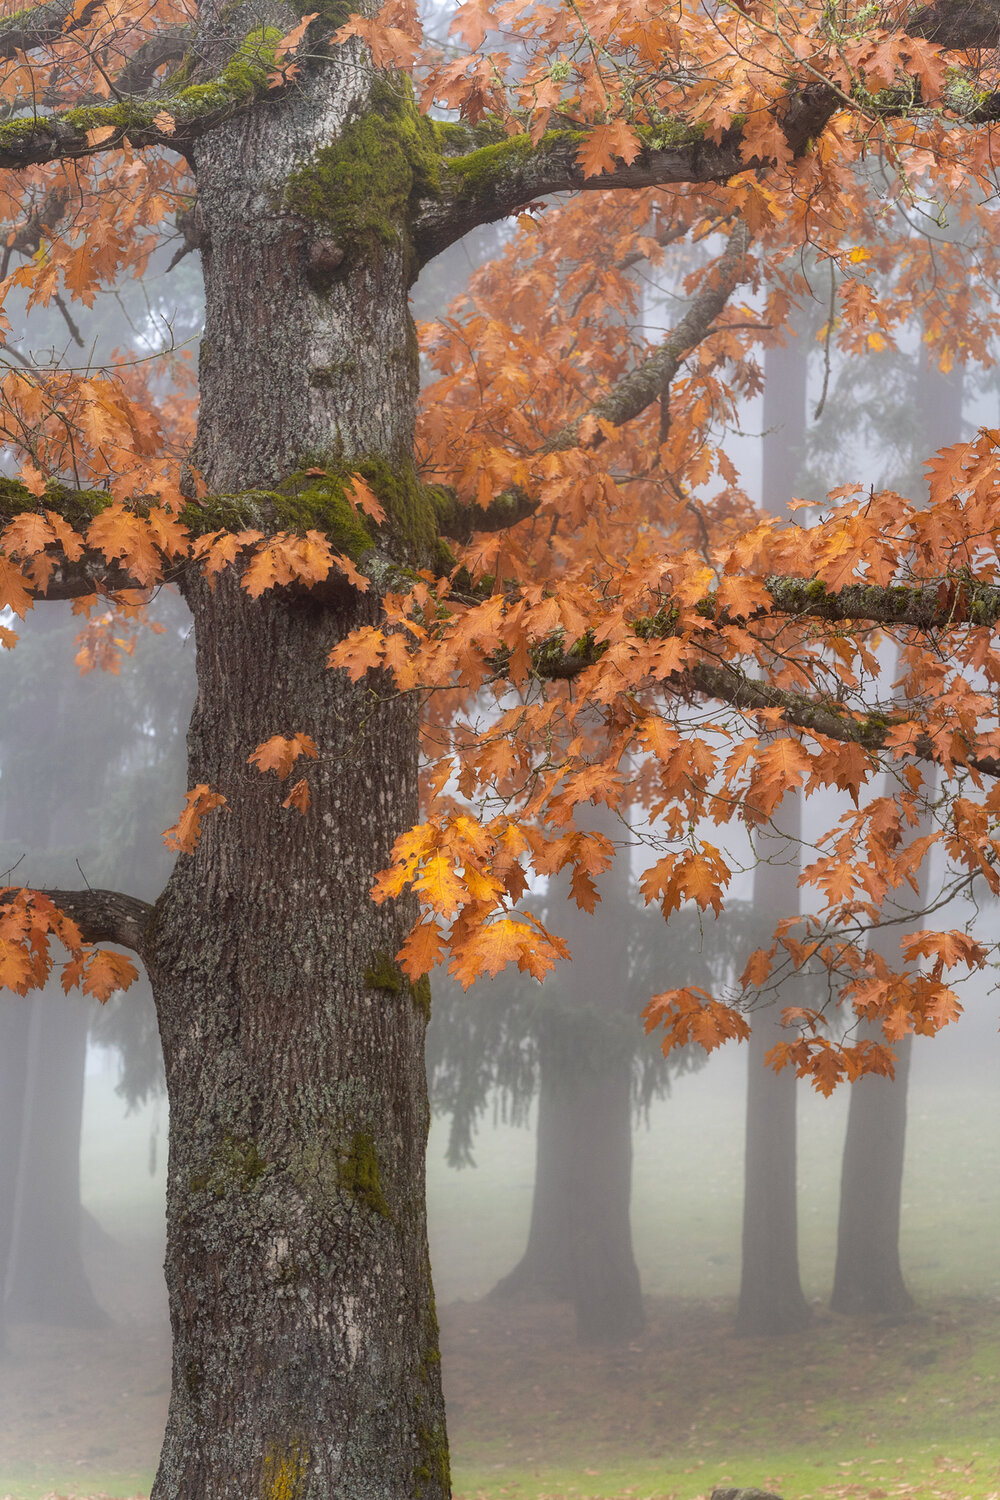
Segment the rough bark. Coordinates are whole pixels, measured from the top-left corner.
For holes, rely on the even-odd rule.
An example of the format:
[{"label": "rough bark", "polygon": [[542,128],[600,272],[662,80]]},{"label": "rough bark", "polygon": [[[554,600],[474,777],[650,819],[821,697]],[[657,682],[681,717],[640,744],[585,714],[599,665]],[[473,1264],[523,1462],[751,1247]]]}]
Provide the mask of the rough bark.
[{"label": "rough bark", "polygon": [[[736,1325],[739,1335],[770,1336],[793,1331],[808,1322],[809,1308],[801,1289],[798,1262],[796,1177],[796,1078],[791,1068],[776,1074],[764,1064],[765,1053],[779,1040],[785,1039],[780,1022],[780,1005],[792,999],[783,995],[777,1004],[754,1016],[748,1055],[745,1174],[741,1280]],[[769,351],[765,364],[763,502],[766,508],[779,512],[794,493],[805,426],[806,360],[800,341],[792,340],[787,348]],[[797,912],[799,863],[793,842],[801,836],[801,801],[787,796],[781,807],[780,824],[791,845],[763,834],[758,842],[762,860],[754,871],[753,905],[763,924]]]},{"label": "rough bark", "polygon": [[[375,592],[249,598],[231,574],[210,587],[192,576],[184,581],[197,641],[198,695],[188,738],[190,785],[205,782],[228,797],[228,807],[210,815],[195,855],[181,855],[147,932],[147,962],[159,1018],[170,1106],[166,1268],[174,1343],[171,1402],[154,1500],[213,1500],[247,1495],[436,1500],[448,1491],[448,1462],[424,1210],[424,1156],[428,1117],[422,1048],[429,997],[412,991],[392,962],[414,915],[406,901],[375,907],[368,892],[398,833],[417,819],[417,705],[326,669],[326,657],[345,631],[379,617]],[[402,244],[356,246],[338,279],[316,286],[311,246],[323,231],[296,214],[277,211],[289,175],[363,111],[370,80],[354,57],[304,86],[293,107],[262,109],[204,139],[196,154],[207,302],[197,462],[214,492],[271,485],[313,455],[374,456],[399,469],[410,450],[415,393]],[[311,734],[320,754],[307,768],[313,803],[306,817],[281,807],[283,788],[246,765],[249,752],[273,733]]]}]

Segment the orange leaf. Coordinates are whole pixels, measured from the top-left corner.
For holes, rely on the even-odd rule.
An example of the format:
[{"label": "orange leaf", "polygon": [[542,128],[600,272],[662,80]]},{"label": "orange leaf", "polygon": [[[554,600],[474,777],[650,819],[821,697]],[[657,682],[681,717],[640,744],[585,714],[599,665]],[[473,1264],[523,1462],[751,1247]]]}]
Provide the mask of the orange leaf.
[{"label": "orange leaf", "polygon": [[386,518],[386,514],[382,504],[360,475],[352,474],[349,478],[347,497],[354,508],[362,510],[378,524],[382,524]]},{"label": "orange leaf", "polygon": [[84,993],[95,995],[103,1005],[115,991],[127,988],[138,976],[138,970],[127,956],[108,950],[96,949],[84,961],[81,987]]},{"label": "orange leaf", "polygon": [[307,780],[303,778],[294,784],[289,794],[282,803],[282,807],[288,809],[294,808],[304,815],[310,806],[310,792]]},{"label": "orange leaf", "polygon": [[447,914],[464,904],[466,897],[466,887],[454,870],[452,860],[448,855],[440,853],[428,858],[414,882],[414,888],[423,896],[425,903],[438,913]]},{"label": "orange leaf", "polygon": [[608,123],[591,127],[577,152],[577,161],[587,177],[599,175],[604,172],[613,172],[615,168],[615,158],[619,157],[627,164],[632,162],[642,149],[642,142],[625,120],[619,118]]},{"label": "orange leaf", "polygon": [[22,571],[5,557],[0,554],[0,608],[9,607],[23,620],[28,609],[33,608],[33,600],[27,589],[28,581]]},{"label": "orange leaf", "polygon": [[201,783],[186,794],[186,805],[177,823],[163,832],[164,842],[169,849],[192,854],[200,838],[202,820],[206,813],[218,807],[225,807],[227,800],[224,795],[211,791],[207,784]]},{"label": "orange leaf", "polygon": [[308,735],[298,733],[288,738],[277,734],[257,747],[248,758],[248,763],[255,765],[260,772],[274,770],[280,778],[285,779],[290,773],[297,758],[302,754],[314,760],[318,753],[315,741]]},{"label": "orange leaf", "polygon": [[403,970],[411,980],[417,980],[432,969],[440,959],[443,943],[441,932],[437,922],[431,918],[425,918],[414,927],[396,956]]}]

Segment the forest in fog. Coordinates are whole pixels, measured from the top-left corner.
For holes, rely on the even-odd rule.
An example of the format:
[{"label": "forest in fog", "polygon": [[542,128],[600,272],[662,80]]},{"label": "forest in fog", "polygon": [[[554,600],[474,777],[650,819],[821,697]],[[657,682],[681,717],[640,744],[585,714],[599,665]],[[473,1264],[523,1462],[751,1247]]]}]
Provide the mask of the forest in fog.
[{"label": "forest in fog", "polygon": [[[686,906],[665,923],[636,891],[631,833],[646,813],[590,808],[583,821],[617,845],[593,917],[571,903],[562,877],[532,891],[536,907],[573,953],[543,984],[513,970],[467,989],[436,971],[426,1059],[434,1114],[429,1156],[430,1230],[458,1493],[697,1493],[729,1480],[806,1493],[972,1493],[995,1491],[997,1450],[987,1448],[1000,1368],[998,1000],[989,970],[963,987],[964,1019],[937,1039],[898,1042],[895,1078],[865,1078],[824,1100],[793,1074],[765,1066],[783,1006],[821,1004],[825,976],[805,965],[755,1018],[750,1043],[708,1055],[694,1043],[664,1056],[640,1016],[651,995],[669,986],[729,987],[781,915],[800,910],[799,856],[831,808],[787,797],[778,836],[727,849],[741,873],[721,916]],[[162,1062],[149,990],[144,980],[102,1008],[51,981],[43,992],[0,1003],[0,1493],[145,1493],[154,1466],[169,1391],[166,1310],[160,1279],[166,1126]],[[184,603],[164,587],[144,620],[74,616],[68,604],[35,611],[0,664],[0,860],[8,883],[111,885],[153,898],[173,859],[160,838],[184,796],[183,737],[194,688],[194,650]],[[802,310],[792,335],[761,358],[763,392],[740,405],[727,446],[755,500],[766,509],[790,495],[814,501],[864,467],[874,483],[917,494],[925,453],[995,420],[1000,401],[993,368],[934,368],[913,325],[894,350],[824,360],[820,305]],[[198,326],[197,287],[160,270],[147,278],[143,302],[95,310],[84,334],[114,345],[124,318],[152,345]],[[670,275],[640,274],[625,333],[649,340],[684,307],[686,260]],[[493,231],[447,256],[416,289],[422,318],[441,317],[457,284],[504,241]],[[996,927],[996,903],[985,899],[976,921]],[[46,337],[66,337],[53,309]]]}]

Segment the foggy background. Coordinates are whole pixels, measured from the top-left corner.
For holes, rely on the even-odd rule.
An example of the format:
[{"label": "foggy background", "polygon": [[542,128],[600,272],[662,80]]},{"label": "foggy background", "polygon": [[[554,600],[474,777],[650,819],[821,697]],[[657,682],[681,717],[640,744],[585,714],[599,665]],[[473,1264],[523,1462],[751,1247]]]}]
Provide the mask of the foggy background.
[{"label": "foggy background", "polygon": [[[681,913],[666,926],[631,894],[627,852],[604,882],[597,917],[580,921],[557,888],[535,893],[578,956],[541,988],[517,975],[463,993],[437,974],[428,1051],[436,1113],[428,1153],[430,1232],[458,1490],[543,1488],[627,1494],[631,1475],[652,1494],[662,1471],[692,1496],[716,1483],[769,1480],[806,1494],[796,1463],[891,1464],[904,1449],[934,1450],[945,1493],[996,1489],[996,1454],[983,1437],[996,1425],[1000,1326],[1000,1046],[993,972],[962,986],[966,1017],[934,1041],[915,1041],[908,1092],[899,1259],[913,1305],[851,1318],[830,1314],[849,1089],[826,1101],[787,1077],[782,1084],[795,1120],[799,1287],[780,1306],[798,1331],[735,1338],[742,1259],[748,1049],[662,1060],[638,1015],[656,989],[731,979],[777,912],[774,879],[794,894],[796,869],[755,875],[750,860],[719,923]],[[162,1274],[166,1113],[149,992],[142,981],[105,1009],[53,985],[42,997],[0,996],[0,1264],[4,1294],[0,1359],[0,1494],[31,1497],[48,1490],[142,1494],[154,1469],[169,1387],[169,1342]],[[17,650],[0,658],[0,867],[7,883],[108,884],[153,899],[170,869],[159,831],[175,820],[184,792],[183,744],[195,669],[182,603],[165,589],[151,612],[157,629],[94,628],[82,644],[68,606],[45,605],[28,615]],[[823,419],[811,420],[823,379],[815,314],[805,311],[799,338],[766,362],[769,396],[747,403],[726,445],[756,500],[767,506],[856,479],[919,494],[921,460],[934,448],[1000,419],[995,372],[928,370],[915,326],[900,352],[848,363],[835,356]],[[167,277],[165,252],[147,278],[80,325],[98,360],[117,344],[184,345],[199,328],[197,273],[189,258]],[[504,227],[477,236],[431,266],[414,299],[418,317],[438,315],[470,270],[502,242]],[[684,301],[669,270],[646,289],[637,332],[651,339],[677,319]],[[56,310],[19,347],[29,356],[72,341]],[[118,675],[75,667],[77,652],[120,655]],[[805,815],[827,828],[833,804],[815,801]],[[536,1185],[539,1127],[547,1143]]]}]

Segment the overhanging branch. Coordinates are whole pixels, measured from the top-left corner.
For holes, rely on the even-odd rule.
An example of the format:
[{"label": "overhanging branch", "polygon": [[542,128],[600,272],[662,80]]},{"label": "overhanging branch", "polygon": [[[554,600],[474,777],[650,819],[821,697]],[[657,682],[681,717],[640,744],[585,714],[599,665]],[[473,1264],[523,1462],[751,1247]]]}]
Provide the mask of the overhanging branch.
[{"label": "overhanging branch", "polygon": [[39,889],[37,893],[50,899],[57,908],[76,923],[85,942],[92,944],[110,942],[126,947],[144,957],[149,923],[153,912],[153,906],[132,896],[106,889],[71,890]]}]

